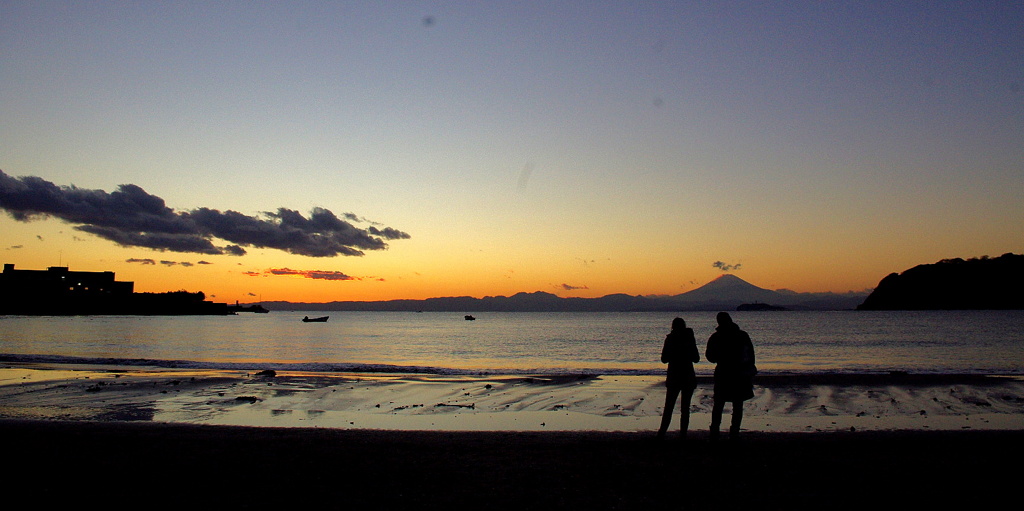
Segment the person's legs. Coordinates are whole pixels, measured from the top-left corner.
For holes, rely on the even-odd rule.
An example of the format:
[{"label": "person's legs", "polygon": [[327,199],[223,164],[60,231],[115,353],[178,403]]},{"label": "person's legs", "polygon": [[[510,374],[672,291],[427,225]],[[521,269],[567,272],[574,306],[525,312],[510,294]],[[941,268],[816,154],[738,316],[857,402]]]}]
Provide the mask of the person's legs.
[{"label": "person's legs", "polygon": [[672,415],[677,397],[681,389],[669,387],[667,388],[666,397],[661,424],[657,435],[660,437],[664,436],[668,429],[670,424]]},{"label": "person's legs", "polygon": [[730,431],[730,438],[737,438],[740,432],[743,415],[743,401],[733,401],[733,407]]},{"label": "person's legs", "polygon": [[717,439],[719,432],[721,421],[721,417],[723,412],[725,401],[720,399],[715,399],[712,410],[712,413],[710,429],[710,434],[712,439]]},{"label": "person's legs", "polygon": [[680,420],[681,436],[685,437],[687,435],[689,424],[690,407],[695,389],[693,386],[688,388],[685,388],[680,391]]}]

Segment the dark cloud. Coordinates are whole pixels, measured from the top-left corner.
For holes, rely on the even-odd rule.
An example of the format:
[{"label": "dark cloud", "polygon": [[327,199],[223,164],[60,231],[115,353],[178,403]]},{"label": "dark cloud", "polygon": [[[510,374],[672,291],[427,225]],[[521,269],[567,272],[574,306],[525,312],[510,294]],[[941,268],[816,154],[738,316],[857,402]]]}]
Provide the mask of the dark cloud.
[{"label": "dark cloud", "polygon": [[189,262],[167,261],[161,261],[161,264],[164,264],[168,266],[173,266],[177,265],[185,267],[192,267],[193,263]]},{"label": "dark cloud", "polygon": [[158,250],[167,250],[177,252],[187,252],[214,255],[226,253],[223,249],[214,246],[210,240],[198,235],[167,234],[156,232],[136,232],[107,227],[88,225],[80,225],[75,228],[114,242],[124,246],[132,246],[148,248]]},{"label": "dark cloud", "polygon": [[227,245],[222,248],[225,254],[230,255],[241,256],[246,254],[246,251],[241,247],[237,245]]},{"label": "dark cloud", "polygon": [[371,224],[372,225],[383,225],[378,222],[373,221],[364,217],[361,217],[355,214],[350,212],[346,212],[341,215],[347,220],[354,222]]},{"label": "dark cloud", "polygon": [[581,290],[585,290],[590,289],[586,286],[574,286],[567,284],[563,283],[560,287],[564,290],[568,291]]},{"label": "dark cloud", "polygon": [[[121,245],[188,253],[242,255],[246,253],[244,247],[269,248],[311,257],[360,256],[367,250],[382,250],[387,248],[386,240],[409,239],[409,234],[390,227],[379,228],[373,225],[366,229],[357,227],[349,221],[368,222],[352,213],[343,214],[344,220],[325,208],[314,208],[307,217],[297,211],[284,208],[251,216],[230,210],[224,211],[203,207],[188,211],[176,211],[166,206],[162,198],[149,194],[136,185],[125,184],[110,192],[57,185],[34,176],[14,178],[0,171],[0,207],[17,220],[26,222],[52,216],[75,225],[75,229],[93,234]],[[230,243],[223,246],[214,245],[214,239]]]},{"label": "dark cloud", "polygon": [[370,226],[367,230],[373,235],[382,237],[389,240],[403,239],[407,239],[410,237],[407,233],[388,227],[381,229],[377,229],[376,227]]},{"label": "dark cloud", "polygon": [[128,263],[135,263],[145,265],[154,265],[158,263],[168,267],[173,266],[191,267],[195,264],[212,264],[207,262],[192,263],[187,261],[183,262],[167,260],[162,260],[158,261],[148,258],[129,258],[124,261]]},{"label": "dark cloud", "polygon": [[349,276],[339,271],[311,270],[296,270],[288,268],[274,268],[260,272],[252,271],[244,272],[245,275],[252,276],[268,275],[277,276],[298,276],[311,279],[344,281],[353,280],[362,280],[361,278]]},{"label": "dark cloud", "polygon": [[727,264],[721,261],[717,261],[712,264],[713,267],[718,268],[722,270],[727,272],[741,269],[741,263],[731,264]]}]

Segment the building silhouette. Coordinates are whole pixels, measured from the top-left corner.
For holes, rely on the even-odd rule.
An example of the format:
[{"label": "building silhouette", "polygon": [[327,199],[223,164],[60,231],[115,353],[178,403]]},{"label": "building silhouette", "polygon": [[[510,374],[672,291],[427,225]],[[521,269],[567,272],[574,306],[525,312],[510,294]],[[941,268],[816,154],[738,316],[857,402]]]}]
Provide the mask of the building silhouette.
[{"label": "building silhouette", "polygon": [[115,273],[110,271],[96,272],[70,271],[68,267],[56,266],[41,270],[30,270],[16,269],[14,264],[4,264],[3,272],[0,276],[0,314],[47,315],[134,314],[146,315],[213,314],[230,314],[226,304],[205,301],[205,296],[202,292],[134,293],[134,282],[116,280]]},{"label": "building silhouette", "polygon": [[134,292],[134,282],[115,281],[115,272],[108,271],[98,272],[70,271],[68,267],[53,266],[43,270],[31,270],[15,269],[15,264],[4,264],[3,274],[0,278],[0,285],[6,290],[24,296],[43,294],[50,298],[61,297],[80,297],[129,296]]}]

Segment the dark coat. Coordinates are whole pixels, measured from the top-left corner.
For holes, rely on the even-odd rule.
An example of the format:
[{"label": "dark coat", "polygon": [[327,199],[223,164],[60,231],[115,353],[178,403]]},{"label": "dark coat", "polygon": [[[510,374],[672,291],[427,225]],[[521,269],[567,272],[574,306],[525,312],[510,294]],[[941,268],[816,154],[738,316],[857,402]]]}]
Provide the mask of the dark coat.
[{"label": "dark coat", "polygon": [[696,388],[696,379],[693,363],[697,363],[700,359],[694,336],[693,330],[688,328],[671,331],[666,337],[661,356],[661,361],[668,364],[666,386],[673,388]]},{"label": "dark coat", "polygon": [[714,373],[714,399],[722,401],[733,402],[746,400],[753,397],[753,377],[757,372],[753,347],[750,336],[733,323],[720,325],[709,339],[706,350],[705,357],[709,361],[717,364]]}]

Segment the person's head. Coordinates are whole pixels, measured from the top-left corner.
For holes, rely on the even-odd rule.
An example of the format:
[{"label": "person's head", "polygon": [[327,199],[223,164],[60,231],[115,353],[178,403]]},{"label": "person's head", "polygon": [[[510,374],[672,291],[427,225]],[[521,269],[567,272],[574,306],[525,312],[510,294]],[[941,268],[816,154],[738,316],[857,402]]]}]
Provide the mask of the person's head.
[{"label": "person's head", "polygon": [[681,318],[677,317],[673,319],[671,327],[674,330],[680,330],[686,328],[686,322]]},{"label": "person's head", "polygon": [[730,315],[726,312],[719,312],[716,317],[717,321],[720,326],[724,326],[729,325],[734,323]]}]

